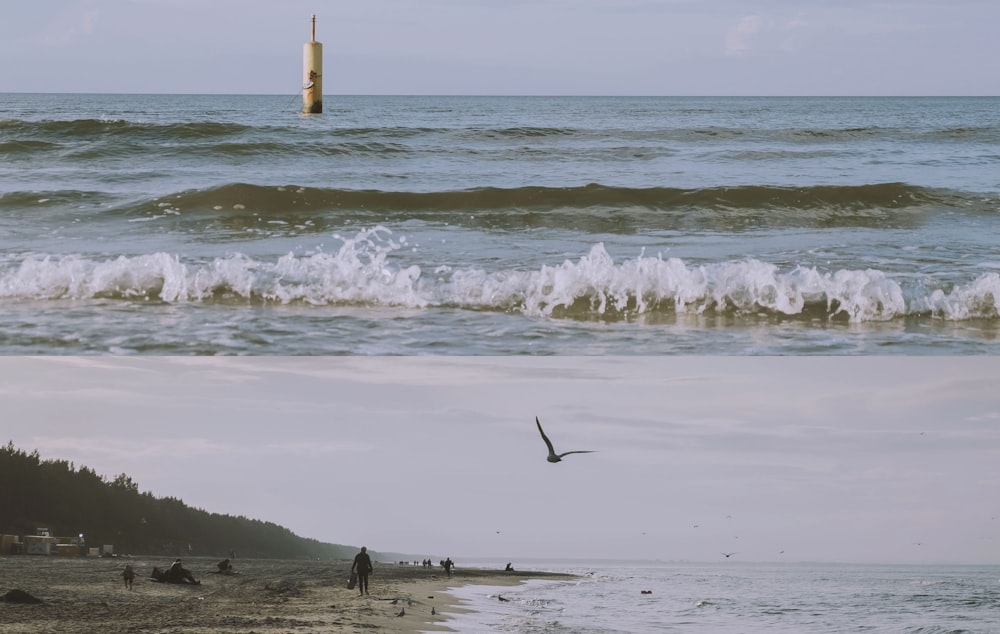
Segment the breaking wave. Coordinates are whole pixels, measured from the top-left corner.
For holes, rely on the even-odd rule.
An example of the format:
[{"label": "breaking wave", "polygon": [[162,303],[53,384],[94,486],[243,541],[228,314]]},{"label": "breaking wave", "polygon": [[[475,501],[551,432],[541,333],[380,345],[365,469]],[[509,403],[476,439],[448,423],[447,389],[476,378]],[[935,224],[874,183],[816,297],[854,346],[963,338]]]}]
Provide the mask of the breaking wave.
[{"label": "breaking wave", "polygon": [[178,256],[162,253],[98,260],[77,256],[31,256],[5,263],[0,271],[0,298],[8,301],[109,300],[184,303],[190,302],[368,306],[416,308],[451,307],[480,311],[507,311],[534,317],[610,320],[630,320],[642,315],[717,314],[769,320],[773,318],[854,322],[881,322],[917,315],[947,320],[996,319],[1000,316],[1000,274],[983,274],[968,283],[950,288],[909,287],[883,272],[875,269],[824,271],[804,266],[783,270],[776,265],[752,259],[691,266],[680,259],[644,255],[615,262],[601,243],[593,245],[586,256],[533,270],[398,266],[391,255],[403,245],[381,226],[345,238],[336,253],[288,254],[270,262],[239,254],[203,261],[182,261]]}]

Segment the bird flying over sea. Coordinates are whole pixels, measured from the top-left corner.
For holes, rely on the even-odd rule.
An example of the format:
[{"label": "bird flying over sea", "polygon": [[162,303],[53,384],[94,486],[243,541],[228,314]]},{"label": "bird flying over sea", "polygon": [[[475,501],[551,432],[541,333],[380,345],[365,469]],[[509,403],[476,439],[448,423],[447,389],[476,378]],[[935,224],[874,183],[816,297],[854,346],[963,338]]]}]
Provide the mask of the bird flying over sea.
[{"label": "bird flying over sea", "polygon": [[548,452],[547,461],[553,463],[560,462],[564,456],[576,453],[593,453],[594,451],[579,450],[566,452],[559,454],[556,453],[551,442],[544,432],[537,416],[536,417],[536,424],[543,440],[548,448]]},{"label": "bird flying over sea", "polygon": [[729,558],[733,555],[738,554],[735,552],[731,552],[733,553],[721,553],[725,556],[723,557]]}]

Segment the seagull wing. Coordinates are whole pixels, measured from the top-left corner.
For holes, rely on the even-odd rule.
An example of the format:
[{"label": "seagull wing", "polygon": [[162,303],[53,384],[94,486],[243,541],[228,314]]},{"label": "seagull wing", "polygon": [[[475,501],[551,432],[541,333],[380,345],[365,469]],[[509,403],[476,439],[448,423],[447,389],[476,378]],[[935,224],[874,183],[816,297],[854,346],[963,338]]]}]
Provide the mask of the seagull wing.
[{"label": "seagull wing", "polygon": [[538,418],[536,415],[536,424],[543,440],[547,446],[548,450],[550,456],[556,456],[553,446],[551,442],[542,429]]},{"label": "seagull wing", "polygon": [[593,453],[596,451],[578,450],[576,451],[571,451],[560,454],[558,454],[558,457],[561,458],[565,456],[570,454],[585,453]]}]

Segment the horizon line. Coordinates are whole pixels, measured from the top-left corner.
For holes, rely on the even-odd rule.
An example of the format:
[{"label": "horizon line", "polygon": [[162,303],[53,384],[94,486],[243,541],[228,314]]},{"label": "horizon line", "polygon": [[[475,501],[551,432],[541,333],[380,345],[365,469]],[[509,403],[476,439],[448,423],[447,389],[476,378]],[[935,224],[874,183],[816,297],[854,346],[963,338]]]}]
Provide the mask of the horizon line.
[{"label": "horizon line", "polygon": [[[685,94],[619,93],[536,93],[407,93],[378,92],[374,93],[325,93],[324,98],[349,97],[473,97],[496,98],[505,97],[520,98],[740,98],[761,99],[784,98],[822,98],[837,99],[872,98],[876,99],[917,98],[999,98],[1000,94],[930,94],[908,93],[886,94],[831,94],[815,93],[793,94],[789,93],[767,94],[729,94],[719,93]],[[0,95],[97,95],[120,96],[245,96],[290,97],[285,93],[255,92],[169,92],[163,91],[149,92],[89,91],[42,91],[0,91]]]}]

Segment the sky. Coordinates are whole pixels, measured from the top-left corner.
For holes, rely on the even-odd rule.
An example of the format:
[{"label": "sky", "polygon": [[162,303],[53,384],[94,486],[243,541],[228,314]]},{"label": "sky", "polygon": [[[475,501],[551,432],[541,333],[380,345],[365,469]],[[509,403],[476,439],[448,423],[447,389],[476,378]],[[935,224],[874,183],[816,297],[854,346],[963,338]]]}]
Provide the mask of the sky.
[{"label": "sky", "polygon": [[0,18],[0,92],[76,92],[254,94],[297,95],[302,83],[302,45],[309,39],[310,15],[317,14],[317,40],[324,44],[324,92],[328,94],[649,95],[1000,95],[1000,74],[993,71],[1000,54],[1000,4],[994,0],[596,0],[367,0],[355,2],[296,0],[43,0],[34,2],[3,2]]},{"label": "sky", "polygon": [[[155,497],[172,497],[203,510],[275,522],[304,537],[439,560],[567,558],[717,561],[730,551],[741,561],[1000,564],[1000,359],[987,357],[441,357],[217,358],[37,357],[0,359],[0,399],[4,404],[2,442],[91,469],[110,481],[123,472]],[[552,465],[534,423],[537,415],[557,451],[590,450]]]}]

